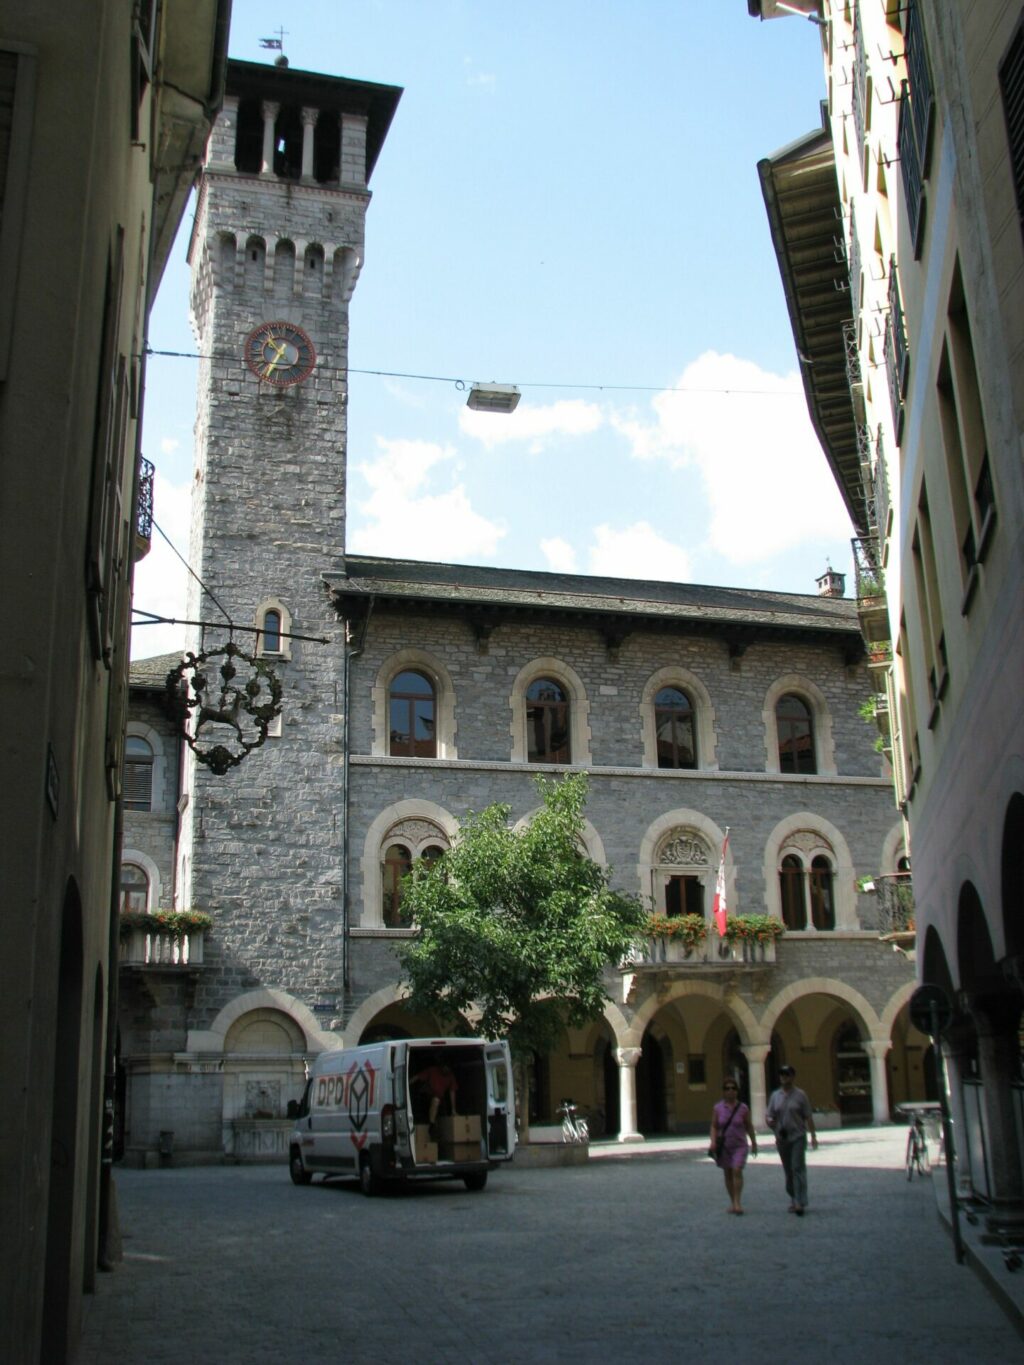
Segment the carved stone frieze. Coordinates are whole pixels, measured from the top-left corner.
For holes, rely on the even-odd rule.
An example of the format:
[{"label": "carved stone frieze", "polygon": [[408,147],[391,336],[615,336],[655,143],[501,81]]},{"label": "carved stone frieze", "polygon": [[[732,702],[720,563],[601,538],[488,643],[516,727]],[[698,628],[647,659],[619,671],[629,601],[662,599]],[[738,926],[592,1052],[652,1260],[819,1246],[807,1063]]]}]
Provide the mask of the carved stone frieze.
[{"label": "carved stone frieze", "polygon": [[707,866],[709,862],[709,852],[708,847],[701,835],[693,830],[684,829],[673,831],[659,846],[657,860],[658,866]]}]

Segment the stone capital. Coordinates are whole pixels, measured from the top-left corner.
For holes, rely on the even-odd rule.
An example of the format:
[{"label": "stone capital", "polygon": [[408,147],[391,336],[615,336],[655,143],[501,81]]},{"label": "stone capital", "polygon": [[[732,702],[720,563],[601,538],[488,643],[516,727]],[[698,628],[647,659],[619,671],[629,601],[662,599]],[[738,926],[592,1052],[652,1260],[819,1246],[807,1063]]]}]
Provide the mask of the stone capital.
[{"label": "stone capital", "polygon": [[643,1051],[639,1047],[615,1048],[615,1056],[619,1066],[623,1068],[635,1068],[639,1062]]},{"label": "stone capital", "polygon": [[862,1042],[862,1046],[868,1057],[880,1061],[885,1059],[891,1049],[892,1044],[889,1038],[883,1039],[871,1039]]}]

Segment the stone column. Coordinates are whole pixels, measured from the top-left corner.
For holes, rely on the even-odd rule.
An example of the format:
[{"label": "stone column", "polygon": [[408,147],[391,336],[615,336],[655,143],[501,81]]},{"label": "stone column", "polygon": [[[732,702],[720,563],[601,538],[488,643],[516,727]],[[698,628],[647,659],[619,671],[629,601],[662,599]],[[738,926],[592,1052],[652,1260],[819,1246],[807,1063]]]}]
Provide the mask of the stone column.
[{"label": "stone column", "polygon": [[268,175],[274,175],[274,142],[275,126],[280,107],[279,103],[264,100],[261,105],[261,111],[263,119],[263,144],[261,174]]},{"label": "stone column", "polygon": [[764,1064],[770,1048],[770,1043],[741,1045],[741,1049],[748,1065],[748,1075],[750,1091],[750,1100],[751,1120],[755,1130],[762,1131],[766,1128],[765,1117],[767,1100]]},{"label": "stone column", "polygon": [[343,114],[341,118],[341,140],[340,179],[342,184],[364,187],[366,183],[366,145],[368,120],[365,115]]},{"label": "stone column", "polygon": [[992,1209],[987,1220],[990,1226],[1024,1228],[1024,1184],[1010,1088],[1019,1060],[1019,1042],[1017,1034],[1019,1007],[1014,1001],[1005,1009],[1001,1000],[989,1008],[972,1008],[971,1013],[977,1029],[979,1065],[988,1141],[987,1157],[989,1168]]},{"label": "stone column", "polygon": [[221,111],[216,120],[207,145],[206,164],[213,169],[234,169],[237,132],[237,124],[239,97],[235,95],[225,95]]},{"label": "stone column", "polygon": [[616,1048],[615,1057],[620,1069],[620,1130],[618,1140],[622,1142],[631,1141],[643,1141],[643,1135],[636,1130],[636,1068],[641,1056],[641,1048]]},{"label": "stone column", "polygon": [[961,1198],[969,1198],[972,1192],[962,1085],[963,1078],[967,1071],[964,1060],[969,1054],[968,1045],[962,1039],[950,1038],[941,1043],[939,1084],[945,1087],[950,1116],[954,1152],[946,1152],[946,1161],[955,1161],[956,1191]]},{"label": "stone column", "polygon": [[889,1100],[887,1071],[885,1061],[891,1046],[891,1039],[868,1040],[863,1043],[863,1048],[869,1059],[872,1097],[873,1123],[877,1125],[889,1123],[891,1118]]},{"label": "stone column", "polygon": [[303,136],[301,174],[303,180],[312,180],[313,172],[314,132],[319,113],[317,109],[303,107],[301,113]]}]

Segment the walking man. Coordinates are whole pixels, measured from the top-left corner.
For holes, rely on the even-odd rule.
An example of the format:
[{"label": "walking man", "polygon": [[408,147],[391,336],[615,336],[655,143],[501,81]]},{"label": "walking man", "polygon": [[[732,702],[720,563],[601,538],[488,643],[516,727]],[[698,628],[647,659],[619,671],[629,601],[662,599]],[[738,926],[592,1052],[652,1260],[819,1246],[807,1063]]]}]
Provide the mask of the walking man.
[{"label": "walking man", "polygon": [[818,1141],[810,1103],[806,1093],[795,1085],[795,1069],[790,1065],[784,1065],[779,1069],[780,1087],[771,1094],[766,1111],[766,1122],[775,1134],[776,1144],[784,1169],[786,1190],[791,1200],[788,1210],[802,1217],[808,1202],[807,1189],[806,1159],[807,1137],[809,1132],[813,1149],[817,1149]]}]

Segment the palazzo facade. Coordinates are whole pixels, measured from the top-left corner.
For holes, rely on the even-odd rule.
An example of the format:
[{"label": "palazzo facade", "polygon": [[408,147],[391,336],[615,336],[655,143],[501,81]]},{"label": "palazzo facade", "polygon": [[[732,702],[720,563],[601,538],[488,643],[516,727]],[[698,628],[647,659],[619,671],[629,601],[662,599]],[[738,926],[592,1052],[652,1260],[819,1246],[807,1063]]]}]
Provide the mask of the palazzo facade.
[{"label": "palazzo facade", "polygon": [[[855,606],[827,574],[820,594],[797,595],[370,558],[344,552],[348,302],[362,263],[368,180],[400,92],[310,73],[229,62],[225,105],[210,142],[192,245],[193,313],[202,355],[191,560],[201,580],[188,615],[211,623],[225,611],[283,685],[283,715],[264,745],[221,776],[194,760],[165,714],[164,681],[177,656],[134,665],[128,747],[133,799],[125,816],[124,910],[198,910],[210,919],[178,937],[140,926],[124,932],[120,1045],[125,1157],[137,1161],[284,1156],[287,1102],[300,1094],[306,1064],[324,1047],[438,1032],[440,1021],[408,1012],[394,948],[415,931],[402,910],[401,875],[450,844],[465,813],[501,800],[521,822],[540,805],[536,776],[588,773],[587,848],[622,888],[645,897],[653,913],[710,915],[714,883],[727,828],[726,886],[731,913],[774,915],[787,929],[776,943],[746,945],[709,936],[687,955],[678,941],[656,938],[606,975],[610,1000],[602,1016],[533,1060],[521,1110],[543,1123],[567,1095],[590,1112],[592,1134],[627,1136],[703,1130],[724,1073],[739,1075],[758,1120],[781,1061],[793,1063],[824,1122],[887,1122],[894,1102],[926,1096],[925,1039],[910,1026],[905,1005],[914,986],[907,855],[886,762],[860,712],[872,688]],[[210,626],[189,648],[221,649],[232,632]]]}]

